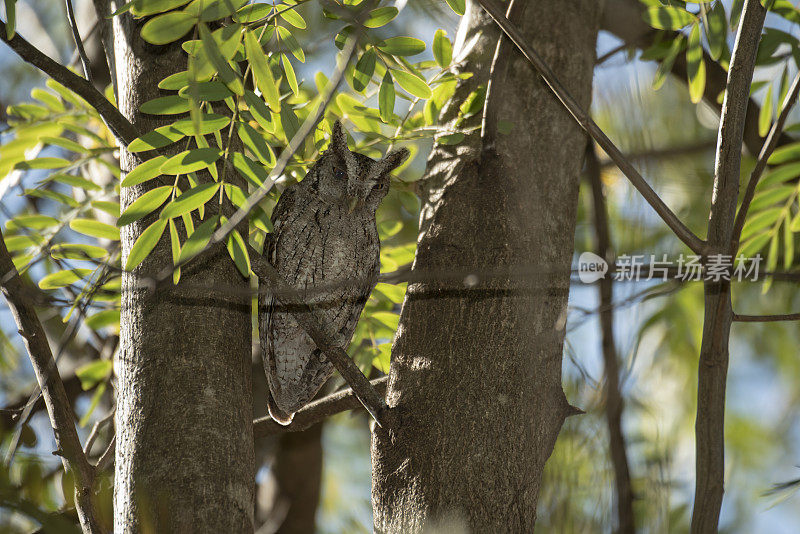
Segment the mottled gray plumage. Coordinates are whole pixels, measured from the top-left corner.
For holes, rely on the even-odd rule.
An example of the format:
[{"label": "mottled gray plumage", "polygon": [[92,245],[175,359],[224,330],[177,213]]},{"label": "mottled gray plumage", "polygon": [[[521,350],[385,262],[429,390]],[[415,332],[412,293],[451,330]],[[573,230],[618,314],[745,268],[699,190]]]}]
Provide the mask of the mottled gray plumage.
[{"label": "mottled gray plumage", "polygon": [[[264,255],[289,284],[300,291],[309,291],[303,298],[324,322],[330,336],[345,350],[353,336],[359,316],[379,274],[380,243],[375,218],[377,207],[389,190],[389,173],[409,155],[406,149],[395,151],[378,161],[348,149],[346,134],[337,120],[334,126],[330,145],[301,182],[286,188],[272,214],[273,231],[265,244]],[[280,423],[288,424],[295,413],[313,397],[332,374],[333,368],[288,311],[271,297],[259,297],[259,323],[262,354],[269,385],[268,405],[271,416]]]}]

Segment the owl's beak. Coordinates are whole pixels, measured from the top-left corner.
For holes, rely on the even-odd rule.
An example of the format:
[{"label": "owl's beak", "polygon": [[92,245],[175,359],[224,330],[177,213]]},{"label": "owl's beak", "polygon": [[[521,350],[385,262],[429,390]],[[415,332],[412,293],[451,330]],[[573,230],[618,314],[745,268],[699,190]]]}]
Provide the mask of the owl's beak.
[{"label": "owl's beak", "polygon": [[356,196],[348,196],[348,214],[352,213],[356,208],[363,204],[363,200]]}]

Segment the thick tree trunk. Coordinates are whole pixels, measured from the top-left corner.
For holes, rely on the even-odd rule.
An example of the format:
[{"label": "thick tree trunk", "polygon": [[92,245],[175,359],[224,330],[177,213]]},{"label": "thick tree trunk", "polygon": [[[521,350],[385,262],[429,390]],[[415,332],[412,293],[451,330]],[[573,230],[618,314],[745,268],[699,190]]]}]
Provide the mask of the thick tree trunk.
[{"label": "thick tree trunk", "polygon": [[[499,33],[478,7],[472,5],[460,28],[457,48],[467,57],[462,69],[476,74],[459,91],[445,118],[453,119],[459,104],[476,85],[490,80],[482,131],[455,148],[440,146],[431,155],[424,185],[420,235],[414,269],[422,278],[465,269],[463,281],[426,280],[409,286],[395,343],[387,400],[400,414],[401,426],[390,434],[377,427],[373,435],[373,500],[376,531],[407,532],[435,526],[479,532],[532,532],[542,471],[564,420],[571,412],[561,386],[561,362],[580,170],[586,140],[582,131],[511,43],[503,38],[490,64]],[[584,107],[589,105],[600,6],[596,0],[515,1],[509,15]],[[510,134],[502,133],[510,122]]]},{"label": "thick tree trunk", "polygon": [[[251,337],[249,299],[241,297],[249,287],[222,247],[183,269],[180,285],[148,289],[147,280],[172,264],[168,231],[145,262],[123,277],[120,357],[116,364],[118,395],[116,418],[115,532],[186,532],[199,533],[244,532],[253,531],[254,458],[251,413]],[[156,86],[163,77],[185,69],[186,62],[179,43],[157,47],[145,43],[139,36],[141,26],[128,15],[114,18],[114,41],[121,110],[142,132],[163,124],[158,118],[137,112],[141,103],[164,94]],[[123,265],[136,238],[155,219],[155,214],[122,229]],[[172,184],[174,177],[164,177],[121,191],[122,209],[147,190],[155,186]],[[122,171],[130,171],[139,161],[138,157],[123,150],[121,156]],[[178,232],[186,239],[182,226]],[[207,173],[201,180],[211,180]]]}]

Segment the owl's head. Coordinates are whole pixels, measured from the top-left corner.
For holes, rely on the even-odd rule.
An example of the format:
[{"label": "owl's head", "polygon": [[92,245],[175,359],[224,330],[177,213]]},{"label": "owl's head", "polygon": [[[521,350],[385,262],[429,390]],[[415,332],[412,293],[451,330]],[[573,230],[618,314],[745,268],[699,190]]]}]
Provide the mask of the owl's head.
[{"label": "owl's head", "polygon": [[346,181],[346,194],[349,211],[368,209],[374,212],[388,192],[391,171],[398,167],[409,155],[408,149],[403,148],[390,152],[383,158],[377,161],[360,153],[350,151],[347,145],[347,134],[338,119],[333,126],[333,132],[329,151],[337,157],[333,165],[333,174],[335,179]]}]

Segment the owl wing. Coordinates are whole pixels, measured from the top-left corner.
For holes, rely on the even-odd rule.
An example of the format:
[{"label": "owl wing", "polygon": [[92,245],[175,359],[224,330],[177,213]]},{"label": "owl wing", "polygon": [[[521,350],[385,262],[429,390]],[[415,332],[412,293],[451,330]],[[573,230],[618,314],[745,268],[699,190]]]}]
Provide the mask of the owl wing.
[{"label": "owl wing", "polygon": [[[271,294],[259,295],[259,322],[262,362],[269,382],[269,377],[275,373],[275,364],[273,340],[270,334],[276,306],[276,298]],[[276,266],[276,259],[277,247],[283,225],[291,212],[295,202],[296,191],[294,187],[289,187],[282,194],[272,213],[271,220],[273,227],[273,232],[266,234],[263,254],[271,265]],[[293,414],[286,413],[278,407],[268,387],[268,409],[272,418],[281,424],[286,425],[292,421]]]}]

